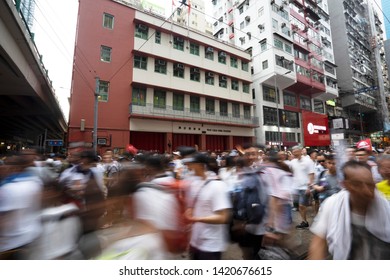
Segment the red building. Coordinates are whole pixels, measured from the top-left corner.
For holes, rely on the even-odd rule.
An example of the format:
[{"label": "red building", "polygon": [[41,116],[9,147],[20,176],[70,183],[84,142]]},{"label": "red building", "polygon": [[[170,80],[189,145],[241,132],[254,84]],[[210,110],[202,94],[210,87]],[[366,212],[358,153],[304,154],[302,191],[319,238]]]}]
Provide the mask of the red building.
[{"label": "red building", "polygon": [[254,128],[258,126],[258,121],[253,116],[253,105],[250,91],[251,75],[249,69],[250,55],[240,49],[221,43],[206,35],[166,21],[165,18],[138,10],[133,1],[91,0],[80,0],[75,50],[69,125],[68,142],[84,141],[92,143],[94,120],[94,102],[97,77],[99,82],[97,91],[99,95],[97,124],[98,150],[114,149],[121,153],[128,143],[142,150],[171,151],[181,145],[196,145],[202,150],[228,150],[239,144],[253,140]]}]

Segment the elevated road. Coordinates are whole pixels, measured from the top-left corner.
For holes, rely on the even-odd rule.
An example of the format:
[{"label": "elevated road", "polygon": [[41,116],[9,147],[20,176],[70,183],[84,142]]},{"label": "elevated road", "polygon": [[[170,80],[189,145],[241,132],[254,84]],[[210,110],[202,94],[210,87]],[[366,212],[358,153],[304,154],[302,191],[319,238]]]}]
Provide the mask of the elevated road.
[{"label": "elevated road", "polygon": [[[64,116],[54,92],[48,73],[42,62],[42,57],[39,53],[33,39],[33,35],[28,29],[15,1],[11,0],[2,0],[0,3],[0,140],[3,146],[16,144],[25,146],[29,145],[43,146],[46,139],[64,139],[64,135],[67,130],[67,124]],[[0,153],[4,152],[2,147],[0,145]]]}]

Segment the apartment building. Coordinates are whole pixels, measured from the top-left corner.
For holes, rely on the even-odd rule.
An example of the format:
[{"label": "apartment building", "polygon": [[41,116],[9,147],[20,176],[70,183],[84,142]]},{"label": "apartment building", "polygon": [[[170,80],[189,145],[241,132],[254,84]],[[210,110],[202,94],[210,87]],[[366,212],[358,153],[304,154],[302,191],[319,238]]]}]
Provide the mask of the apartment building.
[{"label": "apartment building", "polygon": [[290,147],[297,144],[321,147],[331,145],[330,133],[328,123],[328,114],[335,114],[334,101],[338,96],[337,82],[329,16],[327,1],[299,0],[272,0],[262,1],[246,0],[242,1],[220,0],[213,0],[214,37],[245,49],[252,57],[251,71],[252,77],[252,83],[251,90],[255,105],[255,114],[259,119],[260,125],[256,130],[257,141],[281,147]]},{"label": "apartment building", "polygon": [[218,41],[204,33],[176,23],[139,7],[139,1],[121,0],[80,0],[74,63],[69,129],[69,142],[83,141],[91,143],[94,124],[94,100],[96,91],[99,100],[97,108],[97,133],[99,150],[112,149],[121,152],[129,143],[142,150],[153,150],[161,152],[170,152],[181,145],[198,146],[200,150],[227,150],[245,142],[253,141],[254,128],[258,126],[258,121],[254,115],[252,96],[250,90],[251,77],[250,66],[251,56],[240,48]]},{"label": "apartment building", "polygon": [[384,127],[388,125],[389,116],[386,100],[386,93],[388,86],[387,75],[383,76],[386,66],[384,54],[384,42],[383,19],[373,1],[359,0],[329,0],[330,14],[333,40],[335,49],[335,59],[337,66],[337,75],[340,92],[340,101],[343,109],[341,118],[344,124],[339,131],[350,145],[362,138],[369,137],[374,133],[383,132]]}]

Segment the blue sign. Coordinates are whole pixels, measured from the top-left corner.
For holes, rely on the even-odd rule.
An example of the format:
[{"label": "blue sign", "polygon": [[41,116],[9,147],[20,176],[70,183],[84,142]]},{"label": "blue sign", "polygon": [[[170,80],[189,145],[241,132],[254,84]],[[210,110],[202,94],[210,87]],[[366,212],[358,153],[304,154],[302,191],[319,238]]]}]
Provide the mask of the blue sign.
[{"label": "blue sign", "polygon": [[50,146],[63,146],[63,140],[47,140],[47,145]]}]

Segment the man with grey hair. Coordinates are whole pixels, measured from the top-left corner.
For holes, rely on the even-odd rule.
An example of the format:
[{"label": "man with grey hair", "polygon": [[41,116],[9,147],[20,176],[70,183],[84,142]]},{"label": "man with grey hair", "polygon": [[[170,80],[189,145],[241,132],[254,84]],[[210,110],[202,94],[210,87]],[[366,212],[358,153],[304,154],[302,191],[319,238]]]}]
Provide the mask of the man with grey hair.
[{"label": "man with grey hair", "polygon": [[290,167],[293,173],[294,177],[294,188],[298,197],[299,210],[302,220],[301,224],[296,226],[297,229],[304,229],[309,227],[306,214],[307,210],[307,206],[309,206],[310,200],[310,190],[314,183],[314,164],[312,160],[302,154],[302,147],[298,146],[292,147],[292,151],[294,158],[290,163]]}]

